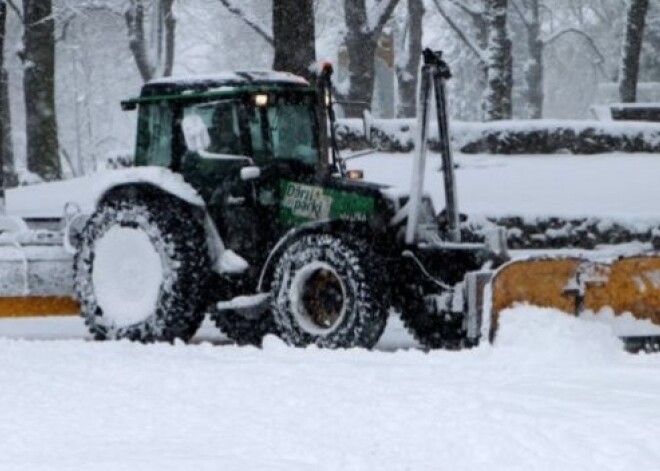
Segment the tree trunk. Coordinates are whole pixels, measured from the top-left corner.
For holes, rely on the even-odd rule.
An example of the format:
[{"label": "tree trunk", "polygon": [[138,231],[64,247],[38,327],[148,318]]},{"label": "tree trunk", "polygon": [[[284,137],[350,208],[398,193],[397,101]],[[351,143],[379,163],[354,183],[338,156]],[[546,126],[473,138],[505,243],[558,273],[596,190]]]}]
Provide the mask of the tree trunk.
[{"label": "tree trunk", "polygon": [[16,181],[16,177],[11,127],[11,118],[9,97],[8,74],[7,70],[3,68],[0,73],[0,153],[1,157],[0,166],[0,179],[1,177],[0,186],[13,186]]},{"label": "tree trunk", "polygon": [[55,24],[52,15],[52,0],[23,0],[24,30],[24,93],[26,113],[27,169],[46,180],[53,180],[61,178],[61,168],[59,156],[58,131],[55,104]]},{"label": "tree trunk", "polygon": [[345,0],[345,16],[347,28],[346,40],[349,68],[350,87],[346,99],[351,102],[364,102],[365,106],[351,105],[345,107],[346,115],[350,117],[360,117],[364,108],[370,106],[373,98],[375,70],[375,54],[377,47],[377,37],[368,30],[367,14],[364,0]]},{"label": "tree trunk", "polygon": [[539,0],[533,0],[530,5],[531,18],[526,26],[529,56],[529,60],[524,70],[526,86],[525,92],[528,108],[528,117],[532,119],[538,119],[542,118],[544,101],[543,78],[543,50],[544,46],[540,36],[539,5]]},{"label": "tree trunk", "polygon": [[489,27],[487,55],[488,60],[487,83],[484,100],[485,108],[485,119],[490,120],[510,119],[512,111],[512,87],[513,83],[512,64],[512,46],[507,29],[507,16],[508,0],[490,0],[488,4],[487,17]]},{"label": "tree trunk", "polygon": [[8,75],[5,67],[4,52],[7,16],[7,5],[5,1],[0,1],[0,187],[9,186],[6,176],[14,174],[13,156],[13,152],[11,136],[11,127],[8,86]]},{"label": "tree trunk", "polygon": [[273,0],[273,32],[275,53],[273,66],[274,70],[290,72],[307,78],[311,78],[311,69],[315,64],[316,60],[315,43],[315,31],[314,0]]},{"label": "tree trunk", "polygon": [[620,100],[625,103],[632,103],[636,101],[637,84],[639,73],[639,62],[644,32],[646,16],[648,9],[648,0],[630,0],[627,17],[626,33],[624,40],[622,56],[619,79],[619,90]]},{"label": "tree trunk", "polygon": [[425,10],[423,0],[408,0],[408,25],[407,36],[404,46],[405,61],[402,63],[397,62],[396,72],[398,81],[399,98],[398,117],[412,117],[416,116],[417,108],[417,86],[418,82],[422,48],[422,22]]},{"label": "tree trunk", "polygon": [[[147,11],[143,0],[132,0],[125,14],[125,20],[129,37],[129,46],[143,81],[147,82],[152,79],[171,75],[174,60],[176,23],[172,10],[174,0],[154,0],[152,8],[153,14],[151,24],[147,21]],[[151,34],[147,34],[148,25],[152,28]]]}]

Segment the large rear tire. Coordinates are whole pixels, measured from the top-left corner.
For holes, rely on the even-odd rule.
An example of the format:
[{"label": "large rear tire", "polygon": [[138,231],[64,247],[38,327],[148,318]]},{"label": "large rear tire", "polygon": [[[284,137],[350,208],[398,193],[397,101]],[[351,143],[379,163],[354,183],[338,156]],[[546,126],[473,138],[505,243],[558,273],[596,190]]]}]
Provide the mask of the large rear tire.
[{"label": "large rear tire", "polygon": [[312,234],[303,236],[289,245],[278,261],[272,283],[272,314],[279,334],[289,345],[300,346],[315,345],[328,348],[342,348],[355,347],[372,348],[381,336],[387,322],[387,310],[383,302],[384,281],[379,279],[374,263],[376,259],[365,243],[349,236],[339,237],[328,234]]},{"label": "large rear tire", "polygon": [[87,223],[81,235],[81,243],[74,260],[74,287],[86,323],[96,339],[129,339],[143,342],[187,340],[193,336],[203,319],[206,305],[209,265],[204,226],[190,206],[176,198],[157,191],[126,188],[113,193],[102,202]]}]

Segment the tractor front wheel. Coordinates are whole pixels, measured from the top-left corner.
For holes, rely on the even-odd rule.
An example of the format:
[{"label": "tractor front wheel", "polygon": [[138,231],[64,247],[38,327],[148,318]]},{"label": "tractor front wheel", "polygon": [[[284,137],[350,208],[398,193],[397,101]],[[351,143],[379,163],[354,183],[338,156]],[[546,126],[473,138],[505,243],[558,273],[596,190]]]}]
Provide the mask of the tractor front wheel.
[{"label": "tractor front wheel", "polygon": [[374,262],[375,257],[365,243],[349,236],[340,237],[328,234],[313,234],[300,237],[287,248],[278,261],[272,283],[272,311],[278,334],[289,344],[296,346],[315,345],[326,348],[373,347],[383,332],[387,318],[387,311],[383,302],[382,288],[385,284],[378,277]]}]

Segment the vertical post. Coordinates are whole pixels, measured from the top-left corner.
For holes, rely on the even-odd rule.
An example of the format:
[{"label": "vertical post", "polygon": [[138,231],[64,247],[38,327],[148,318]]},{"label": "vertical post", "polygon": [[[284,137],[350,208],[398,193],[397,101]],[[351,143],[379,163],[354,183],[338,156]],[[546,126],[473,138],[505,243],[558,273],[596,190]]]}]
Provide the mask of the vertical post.
[{"label": "vertical post", "polygon": [[456,186],[453,157],[451,151],[448,116],[446,99],[445,80],[452,76],[447,65],[441,58],[441,53],[434,53],[436,63],[433,69],[433,76],[436,100],[438,132],[441,150],[445,195],[445,212],[448,228],[448,237],[451,242],[461,242],[460,226]]},{"label": "vertical post", "polygon": [[421,79],[421,84],[419,98],[416,148],[416,152],[413,164],[410,197],[408,204],[408,215],[405,239],[406,244],[413,244],[416,238],[419,213],[423,191],[426,160],[429,113],[429,107],[431,87],[432,66],[426,63],[422,66]]}]

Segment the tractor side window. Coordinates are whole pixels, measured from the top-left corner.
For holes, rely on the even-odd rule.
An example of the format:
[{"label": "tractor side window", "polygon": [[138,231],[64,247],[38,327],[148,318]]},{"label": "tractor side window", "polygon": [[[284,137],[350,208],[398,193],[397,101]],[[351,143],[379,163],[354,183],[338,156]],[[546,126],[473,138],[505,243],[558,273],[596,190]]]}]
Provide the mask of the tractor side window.
[{"label": "tractor side window", "polygon": [[152,165],[156,166],[169,167],[172,161],[172,124],[173,114],[171,108],[164,102],[141,105],[138,129],[137,152],[136,163],[139,165]]},{"label": "tractor side window", "polygon": [[188,107],[184,109],[183,128],[184,134],[188,148],[206,158],[215,158],[223,155],[240,156],[246,156],[247,152],[242,142],[238,103],[234,101],[226,102],[207,103]]}]

